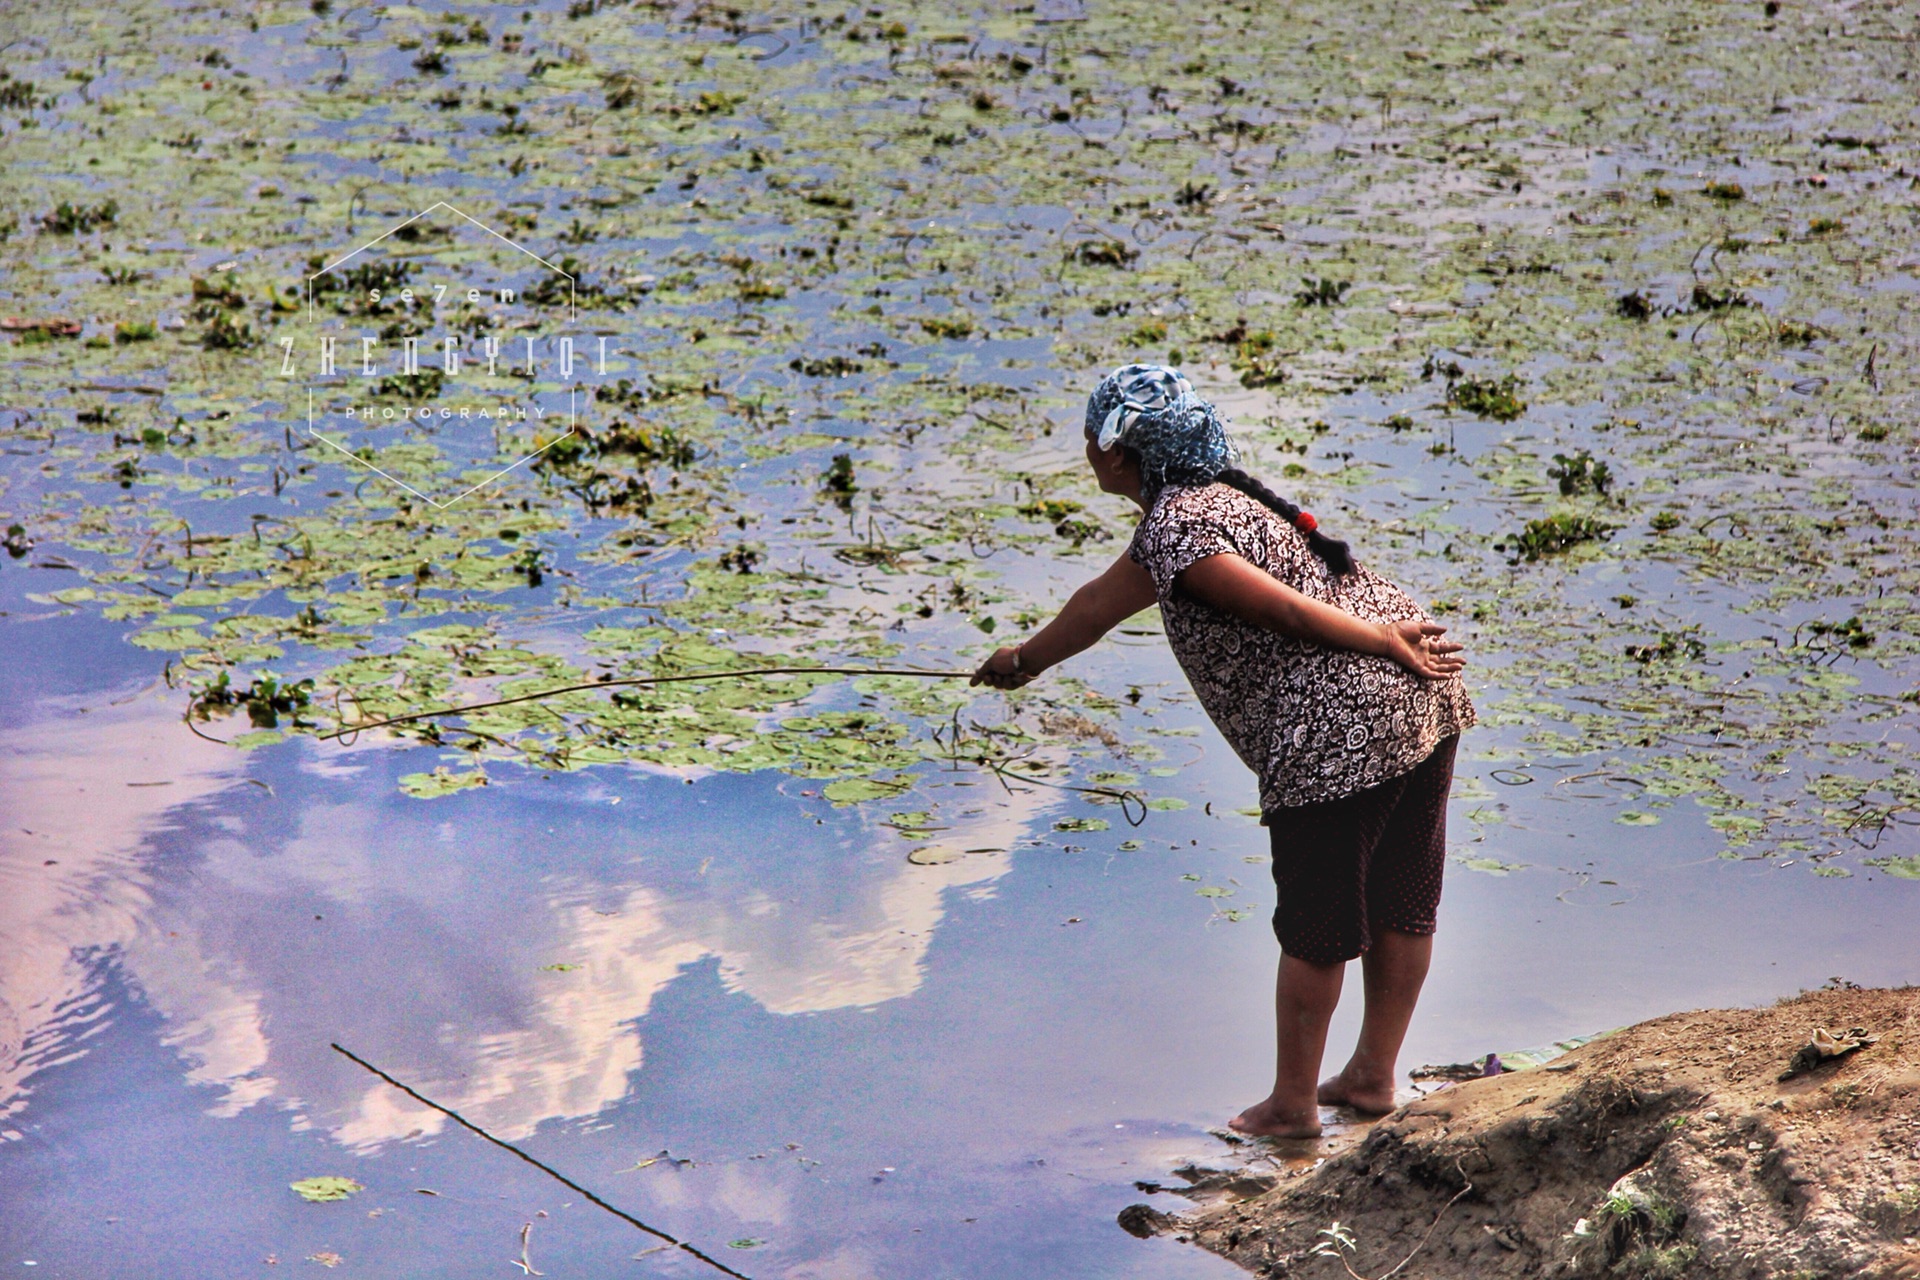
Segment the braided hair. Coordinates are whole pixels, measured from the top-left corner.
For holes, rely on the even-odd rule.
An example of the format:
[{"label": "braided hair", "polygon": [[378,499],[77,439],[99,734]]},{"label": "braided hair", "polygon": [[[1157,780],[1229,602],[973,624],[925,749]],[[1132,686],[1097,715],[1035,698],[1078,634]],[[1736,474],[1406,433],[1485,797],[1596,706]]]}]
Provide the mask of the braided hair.
[{"label": "braided hair", "polygon": [[1320,531],[1316,520],[1307,512],[1275,493],[1260,481],[1237,467],[1223,469],[1214,478],[1215,482],[1223,483],[1258,501],[1281,516],[1302,532],[1309,546],[1337,576],[1351,573],[1355,567],[1349,545]]},{"label": "braided hair", "polygon": [[1336,575],[1353,572],[1354,564],[1348,545],[1319,531],[1315,517],[1278,495],[1237,466],[1237,454],[1213,405],[1196,395],[1187,380],[1176,371],[1162,366],[1129,364],[1104,377],[1090,396],[1085,421],[1085,433],[1102,449],[1118,442],[1140,467],[1144,495],[1149,501],[1167,484],[1199,485],[1222,482],[1268,507],[1303,534],[1310,547]]}]

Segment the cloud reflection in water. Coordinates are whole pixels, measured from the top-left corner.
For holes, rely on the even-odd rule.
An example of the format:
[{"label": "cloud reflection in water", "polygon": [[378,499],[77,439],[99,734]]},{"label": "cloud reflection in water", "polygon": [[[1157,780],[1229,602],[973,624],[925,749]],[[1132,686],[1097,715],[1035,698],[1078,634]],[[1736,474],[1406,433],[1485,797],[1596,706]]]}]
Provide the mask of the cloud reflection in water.
[{"label": "cloud reflection in water", "polygon": [[818,802],[781,794],[765,779],[707,778],[697,788],[631,774],[510,784],[424,803],[396,793],[386,757],[338,750],[273,773],[274,794],[246,785],[243,772],[287,765],[185,738],[172,708],[145,700],[104,714],[50,721],[5,745],[0,804],[16,820],[0,840],[0,869],[10,890],[0,902],[0,1028],[17,1025],[0,1066],[0,1109],[30,1105],[27,1077],[74,1047],[73,1023],[109,954],[160,1016],[192,1082],[217,1090],[218,1114],[267,1102],[359,1149],[440,1130],[445,1119],[345,1065],[327,1046],[337,1040],[505,1139],[524,1136],[545,1120],[590,1117],[623,1097],[645,1054],[636,1023],[682,969],[712,958],[726,987],[781,1015],[877,1004],[915,992],[948,889],[982,889],[1009,869],[1009,850],[1054,796],[1006,794],[990,782],[946,790],[946,845],[991,850],[930,867],[905,861],[912,844],[866,817],[815,824]]}]

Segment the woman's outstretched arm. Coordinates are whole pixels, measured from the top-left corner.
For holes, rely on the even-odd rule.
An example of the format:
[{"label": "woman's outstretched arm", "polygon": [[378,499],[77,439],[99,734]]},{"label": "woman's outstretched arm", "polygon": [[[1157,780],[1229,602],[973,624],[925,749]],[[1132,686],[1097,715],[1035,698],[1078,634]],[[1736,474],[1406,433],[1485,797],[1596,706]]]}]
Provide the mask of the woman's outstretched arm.
[{"label": "woman's outstretched arm", "polygon": [[1242,557],[1226,553],[1204,557],[1182,570],[1175,580],[1179,587],[1204,604],[1266,629],[1314,643],[1390,658],[1418,675],[1436,679],[1457,674],[1465,663],[1458,655],[1463,646],[1440,638],[1446,629],[1436,623],[1411,620],[1388,624],[1373,624],[1293,590]]},{"label": "woman's outstretched arm", "polygon": [[1105,572],[1078,588],[1058,614],[1031,638],[1018,645],[999,648],[975,672],[969,684],[985,684],[998,688],[1018,688],[1046,669],[1090,647],[1116,625],[1157,601],[1153,584],[1145,568],[1123,553]]}]

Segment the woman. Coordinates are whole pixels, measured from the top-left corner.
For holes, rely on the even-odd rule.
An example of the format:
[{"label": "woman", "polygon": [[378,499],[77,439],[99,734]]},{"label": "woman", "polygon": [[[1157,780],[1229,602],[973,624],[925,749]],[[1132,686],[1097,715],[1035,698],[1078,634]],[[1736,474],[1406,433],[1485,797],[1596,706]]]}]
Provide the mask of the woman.
[{"label": "woman", "polygon": [[[1105,378],[1091,395],[1086,416],[1087,457],[1103,490],[1131,498],[1145,512],[1125,555],[1075,593],[1052,621],[1020,645],[1000,648],[975,672],[973,683],[1013,689],[1090,645],[1133,613],[1158,602],[1170,644],[1208,714],[1260,782],[1262,823],[1270,828],[1278,901],[1272,923],[1283,950],[1276,987],[1277,1061],[1273,1092],[1228,1123],[1249,1136],[1310,1137],[1319,1134],[1318,1105],[1346,1105],[1367,1116],[1392,1110],[1398,1053],[1427,970],[1445,856],[1444,815],[1458,733],[1475,722],[1460,676],[1460,651],[1403,591],[1352,559],[1346,545],[1320,532],[1314,519],[1233,466],[1236,456],[1217,413],[1174,369],[1129,364]],[[1348,959],[1363,957],[1365,1011],[1358,1045],[1343,1070],[1315,1087],[1326,1037]]]}]

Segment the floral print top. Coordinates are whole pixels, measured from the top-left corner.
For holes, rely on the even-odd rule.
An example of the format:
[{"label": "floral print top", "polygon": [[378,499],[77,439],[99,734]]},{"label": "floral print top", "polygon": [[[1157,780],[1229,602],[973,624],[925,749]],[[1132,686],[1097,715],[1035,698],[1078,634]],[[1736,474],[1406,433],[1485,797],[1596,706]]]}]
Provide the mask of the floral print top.
[{"label": "floral print top", "polygon": [[1237,754],[1258,776],[1264,825],[1277,809],[1341,798],[1413,769],[1445,738],[1473,725],[1476,716],[1459,675],[1433,681],[1416,675],[1392,660],[1287,637],[1214,609],[1176,589],[1176,574],[1201,558],[1223,553],[1237,554],[1296,591],[1373,623],[1428,617],[1403,590],[1359,563],[1351,574],[1336,577],[1289,522],[1261,502],[1223,483],[1164,486],[1136,530],[1128,552],[1152,577],[1171,648],[1208,714]]}]

